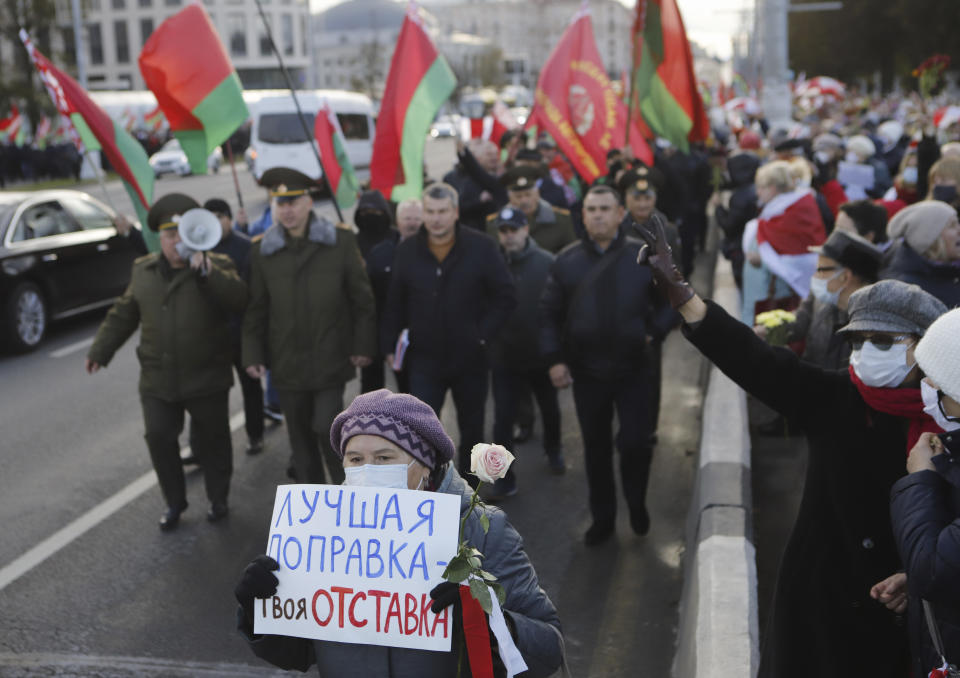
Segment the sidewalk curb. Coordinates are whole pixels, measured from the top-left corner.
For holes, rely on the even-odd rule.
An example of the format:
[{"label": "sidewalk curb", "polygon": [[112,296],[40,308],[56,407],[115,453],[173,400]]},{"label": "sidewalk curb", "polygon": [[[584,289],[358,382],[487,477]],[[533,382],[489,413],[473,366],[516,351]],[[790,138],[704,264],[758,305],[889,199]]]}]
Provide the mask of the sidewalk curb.
[{"label": "sidewalk curb", "polygon": [[[741,678],[756,676],[759,659],[759,642],[755,548],[752,542],[752,501],[750,481],[750,444],[745,393],[714,366],[710,366],[703,408],[703,419],[697,472],[687,520],[683,591],[681,596],[677,645],[671,673],[676,678]],[[713,299],[735,317],[739,317],[739,296],[728,260],[718,258],[713,281]]]}]

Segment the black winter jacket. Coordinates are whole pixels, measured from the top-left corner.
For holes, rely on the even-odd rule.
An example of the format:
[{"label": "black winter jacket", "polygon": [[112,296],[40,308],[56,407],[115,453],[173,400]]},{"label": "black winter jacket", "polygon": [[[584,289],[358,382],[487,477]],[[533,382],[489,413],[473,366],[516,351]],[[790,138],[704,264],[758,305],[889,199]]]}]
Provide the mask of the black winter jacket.
[{"label": "black winter jacket", "polygon": [[865,403],[845,370],[825,370],[800,360],[791,350],[767,345],[749,328],[709,301],[706,316],[696,327],[684,326],[685,336],[712,362],[743,389],[790,419],[799,420],[808,438],[809,455],[803,495],[794,527],[784,551],[761,655],[760,678],[846,678],[854,675],[904,678],[909,659],[905,620],[870,597],[870,587],[901,569],[889,519],[889,490],[905,472],[906,421],[874,410]]},{"label": "black winter jacket", "polygon": [[940,666],[923,614],[921,597],[932,604],[948,661],[960,665],[960,433],[949,434],[946,453],[932,458],[937,471],[926,470],[910,474],[896,482],[891,492],[891,510],[895,539],[906,569],[909,594],[908,612],[914,676],[927,676],[931,669]]},{"label": "black winter jacket", "polygon": [[739,153],[728,160],[731,194],[728,207],[718,207],[715,214],[717,222],[724,234],[726,242],[740,250],[743,231],[747,222],[758,215],[757,198],[754,182],[756,172],[760,164],[756,156],[746,153]]},{"label": "black winter jacket", "polygon": [[960,264],[934,262],[920,255],[905,242],[900,242],[893,252],[889,265],[881,273],[880,277],[884,279],[890,278],[917,285],[940,300],[950,309],[960,306]]},{"label": "black winter jacket", "polygon": [[496,243],[486,235],[457,224],[455,244],[442,263],[430,252],[425,228],[397,245],[386,305],[383,311],[380,339],[384,355],[393,354],[397,337],[404,328],[408,328],[410,343],[404,368],[426,372],[435,376],[452,376],[486,363],[485,346],[493,340],[516,305],[516,291],[508,269]]},{"label": "black winter jacket", "polygon": [[600,379],[618,378],[640,371],[646,364],[645,346],[648,336],[661,341],[675,324],[676,314],[655,290],[649,268],[636,265],[636,259],[643,242],[626,236],[622,227],[616,238],[602,254],[587,236],[561,250],[551,268],[540,303],[540,347],[548,366],[565,362],[576,377],[577,373]]},{"label": "black winter jacket", "polygon": [[538,314],[539,302],[555,256],[541,247],[529,236],[526,247],[518,253],[503,253],[516,286],[517,306],[491,346],[490,358],[492,364],[520,370],[529,370],[546,366],[540,351]]}]

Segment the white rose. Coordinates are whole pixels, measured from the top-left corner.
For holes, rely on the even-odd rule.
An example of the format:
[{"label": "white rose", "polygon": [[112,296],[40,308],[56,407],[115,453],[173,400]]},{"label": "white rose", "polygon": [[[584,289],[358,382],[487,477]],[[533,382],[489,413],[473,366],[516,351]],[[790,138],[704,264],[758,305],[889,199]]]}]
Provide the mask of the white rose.
[{"label": "white rose", "polygon": [[515,458],[507,449],[500,445],[480,443],[473,446],[471,453],[471,463],[470,472],[475,475],[483,482],[492,483],[497,479],[503,478]]}]

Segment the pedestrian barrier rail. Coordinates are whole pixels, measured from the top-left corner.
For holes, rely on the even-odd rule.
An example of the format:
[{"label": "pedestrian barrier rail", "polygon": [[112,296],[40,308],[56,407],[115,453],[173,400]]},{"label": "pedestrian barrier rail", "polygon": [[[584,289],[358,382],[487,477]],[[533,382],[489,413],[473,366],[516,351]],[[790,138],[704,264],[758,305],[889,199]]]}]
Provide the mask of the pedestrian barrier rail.
[{"label": "pedestrian barrier rail", "polygon": [[[750,483],[750,443],[745,392],[711,364],[704,401],[702,429],[697,471],[686,525],[686,552],[677,644],[672,670],[674,678],[754,678],[759,659],[756,561],[752,533],[752,503]],[[714,274],[713,299],[735,317],[739,317],[739,296],[728,260],[720,257]]]}]

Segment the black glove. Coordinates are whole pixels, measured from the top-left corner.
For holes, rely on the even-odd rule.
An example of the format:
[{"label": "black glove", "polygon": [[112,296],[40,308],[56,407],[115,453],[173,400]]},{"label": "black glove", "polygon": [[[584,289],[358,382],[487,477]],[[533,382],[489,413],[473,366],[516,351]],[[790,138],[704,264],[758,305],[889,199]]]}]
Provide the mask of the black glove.
[{"label": "black glove", "polygon": [[247,566],[240,581],[235,588],[235,596],[242,608],[247,621],[252,625],[254,620],[254,601],[258,598],[269,598],[277,592],[278,578],[272,573],[280,568],[279,563],[267,555],[260,555]]},{"label": "black glove", "polygon": [[431,590],[430,595],[432,601],[431,610],[434,614],[438,614],[445,608],[452,604],[456,605],[460,604],[459,588],[459,584],[452,582],[444,581]]},{"label": "black glove", "polygon": [[695,296],[695,292],[675,266],[672,256],[672,251],[667,242],[664,227],[661,217],[655,213],[651,218],[651,224],[655,227],[656,236],[652,235],[645,229],[639,229],[639,234],[645,242],[638,255],[638,263],[648,265],[653,275],[654,281],[674,309],[678,309]]}]

